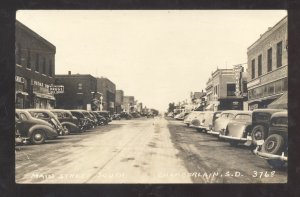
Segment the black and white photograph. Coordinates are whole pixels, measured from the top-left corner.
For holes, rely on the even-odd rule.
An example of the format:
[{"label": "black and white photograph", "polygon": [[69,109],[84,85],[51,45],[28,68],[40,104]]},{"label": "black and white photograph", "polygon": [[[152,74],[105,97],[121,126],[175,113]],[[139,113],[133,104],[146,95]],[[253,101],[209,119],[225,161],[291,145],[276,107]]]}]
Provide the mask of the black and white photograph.
[{"label": "black and white photograph", "polygon": [[15,183],[20,184],[169,184],[245,184],[262,183],[288,183],[288,10],[247,10],[20,10],[16,11],[15,34]]}]

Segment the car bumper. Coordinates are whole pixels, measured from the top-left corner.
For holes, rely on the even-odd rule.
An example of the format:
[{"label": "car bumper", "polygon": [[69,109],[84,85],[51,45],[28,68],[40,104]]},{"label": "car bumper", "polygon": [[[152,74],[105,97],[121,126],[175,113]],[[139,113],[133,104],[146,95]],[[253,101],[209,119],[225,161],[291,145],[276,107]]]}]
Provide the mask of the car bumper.
[{"label": "car bumper", "polygon": [[228,136],[220,134],[219,137],[225,139],[235,141],[245,142],[249,140],[250,140],[252,139],[245,138],[241,138],[232,136]]},{"label": "car bumper", "polygon": [[283,155],[276,155],[263,152],[259,151],[258,152],[258,147],[253,151],[254,153],[254,154],[260,157],[268,160],[275,159],[275,160],[288,161],[288,157],[284,155],[284,153],[281,154]]},{"label": "car bumper", "polygon": [[219,133],[221,132],[217,131],[210,130],[206,132],[209,134],[216,135],[217,135],[221,134]]}]

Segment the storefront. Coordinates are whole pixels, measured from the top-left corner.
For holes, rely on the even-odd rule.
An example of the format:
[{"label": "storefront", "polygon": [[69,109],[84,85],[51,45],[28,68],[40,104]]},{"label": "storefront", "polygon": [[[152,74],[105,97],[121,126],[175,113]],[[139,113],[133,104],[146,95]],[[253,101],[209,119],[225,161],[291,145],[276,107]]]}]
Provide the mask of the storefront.
[{"label": "storefront", "polygon": [[50,109],[54,108],[55,104],[55,99],[54,95],[49,93],[49,90],[50,84],[45,84],[41,82],[34,80],[31,81],[31,82],[33,93],[33,107],[35,108]]},{"label": "storefront", "polygon": [[24,91],[26,90],[26,82],[24,78],[19,76],[15,76],[15,108],[22,109],[22,108],[26,108],[25,103],[26,97],[29,95],[28,92]]}]

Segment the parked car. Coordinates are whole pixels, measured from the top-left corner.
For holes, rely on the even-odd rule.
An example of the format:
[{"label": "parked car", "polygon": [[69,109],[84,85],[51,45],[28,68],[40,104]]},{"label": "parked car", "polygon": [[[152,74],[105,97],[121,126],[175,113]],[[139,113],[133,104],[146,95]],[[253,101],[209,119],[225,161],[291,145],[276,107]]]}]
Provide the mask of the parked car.
[{"label": "parked car", "polygon": [[95,111],[91,111],[90,113],[91,113],[96,117],[98,122],[97,121],[98,125],[106,125],[107,123],[107,122],[106,118],[105,118],[99,114],[99,113]]},{"label": "parked car", "polygon": [[121,120],[121,118],[120,114],[113,114],[112,119],[115,120]]},{"label": "parked car", "polygon": [[125,112],[121,112],[120,117],[124,119],[128,120],[133,118],[129,113]]},{"label": "parked car", "polygon": [[268,137],[268,133],[270,124],[270,119],[272,115],[273,114],[277,112],[285,111],[287,110],[277,109],[257,109],[253,111],[252,118],[252,132],[251,130],[252,143],[255,145],[258,140],[264,140]]},{"label": "parked car", "polygon": [[90,120],[79,110],[70,110],[71,114],[77,118],[82,126],[84,130],[92,128],[92,124]]},{"label": "parked car", "polygon": [[202,112],[203,111],[191,111],[184,119],[183,123],[187,125],[189,127],[192,120],[196,118],[198,114]]},{"label": "parked car", "polygon": [[18,119],[16,116],[15,121],[15,146],[18,145],[22,145],[23,143],[23,139],[19,130],[19,129],[17,125]]},{"label": "parked car", "polygon": [[207,132],[211,130],[216,119],[220,116],[221,112],[222,111],[205,111],[204,114],[204,116],[201,124],[199,128],[201,130],[204,132]]},{"label": "parked car", "polygon": [[274,168],[280,168],[284,166],[288,161],[288,116],[287,111],[284,112],[277,112],[273,114],[272,115],[270,119],[269,134],[269,135],[264,142],[264,140],[257,141],[258,146],[257,147],[254,151],[255,154],[267,160],[268,164]]},{"label": "parked car", "polygon": [[48,122],[53,125],[59,135],[65,135],[69,134],[69,132],[63,128],[62,124],[61,124],[57,118],[50,110],[44,109],[26,109],[32,116],[39,119],[44,120]]},{"label": "parked car", "polygon": [[86,111],[88,112],[90,116],[94,123],[95,122],[96,123],[95,126],[101,125],[100,124],[100,123],[96,115],[91,112],[93,111]]},{"label": "parked car", "polygon": [[204,113],[202,110],[200,113],[196,114],[196,116],[191,120],[190,127],[195,128],[200,131],[201,130],[203,130],[199,128],[203,123],[204,117]]},{"label": "parked car", "polygon": [[248,141],[250,141],[250,145],[251,143],[251,135],[250,137],[252,126],[252,111],[240,111],[235,115],[233,119],[229,121],[225,130],[226,131],[221,131],[219,137],[224,139],[228,141],[230,145],[235,146],[239,144],[240,143],[244,143]]},{"label": "parked car", "polygon": [[16,123],[16,131],[18,132],[24,143],[41,144],[42,144],[48,139],[52,139],[57,138],[58,134],[56,130],[53,125],[52,125],[46,121],[32,117],[32,115],[28,112],[29,111],[16,109],[15,115]]},{"label": "parked car", "polygon": [[84,128],[83,126],[77,117],[73,116],[71,112],[67,110],[61,109],[54,109],[50,111],[54,114],[55,114],[62,125],[64,129],[71,133],[73,133],[84,132]]},{"label": "parked car", "polygon": [[230,120],[234,118],[234,116],[240,112],[242,111],[240,110],[228,110],[221,112],[220,117],[217,119],[215,121],[211,131],[208,133],[219,136],[221,132],[224,132],[226,128],[226,127]]},{"label": "parked car", "polygon": [[106,111],[98,111],[99,114],[105,118],[106,118],[108,123],[112,121],[112,119],[110,115],[110,112]]}]

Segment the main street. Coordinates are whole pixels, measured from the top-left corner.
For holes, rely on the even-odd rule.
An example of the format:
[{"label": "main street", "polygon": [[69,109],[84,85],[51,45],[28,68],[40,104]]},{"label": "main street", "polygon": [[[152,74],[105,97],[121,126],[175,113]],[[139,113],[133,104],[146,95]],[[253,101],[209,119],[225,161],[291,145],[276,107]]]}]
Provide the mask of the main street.
[{"label": "main street", "polygon": [[96,128],[81,134],[74,134],[47,141],[44,145],[28,145],[16,147],[16,183],[23,183],[283,183],[287,181],[287,170],[274,170],[269,167],[264,160],[252,155],[250,149],[244,146],[232,147],[226,142],[219,141],[216,137],[196,131],[183,125],[181,121],[161,118],[112,121],[109,125]]}]

